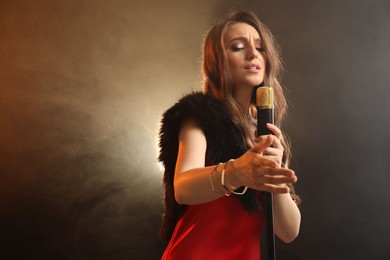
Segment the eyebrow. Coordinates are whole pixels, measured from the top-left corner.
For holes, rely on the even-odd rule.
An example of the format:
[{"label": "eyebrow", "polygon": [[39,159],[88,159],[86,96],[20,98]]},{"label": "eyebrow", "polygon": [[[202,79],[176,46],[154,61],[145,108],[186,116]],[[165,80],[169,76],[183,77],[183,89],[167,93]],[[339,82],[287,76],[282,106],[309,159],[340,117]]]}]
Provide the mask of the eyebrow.
[{"label": "eyebrow", "polygon": [[[243,36],[239,36],[241,37],[237,37],[230,40],[230,42],[232,42],[238,40],[244,41],[248,41],[248,38]],[[262,42],[261,38],[257,38],[256,37],[255,42],[259,42],[260,44]]]}]

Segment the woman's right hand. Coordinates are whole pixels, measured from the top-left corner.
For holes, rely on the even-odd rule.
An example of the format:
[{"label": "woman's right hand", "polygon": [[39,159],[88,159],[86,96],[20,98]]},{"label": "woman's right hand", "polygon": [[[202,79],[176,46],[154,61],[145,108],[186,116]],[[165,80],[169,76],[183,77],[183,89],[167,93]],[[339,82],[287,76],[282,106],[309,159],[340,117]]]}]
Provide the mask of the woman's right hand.
[{"label": "woman's right hand", "polygon": [[275,193],[289,193],[289,188],[282,184],[290,183],[294,183],[298,180],[293,170],[286,168],[279,167],[275,161],[263,156],[263,152],[273,143],[275,136],[270,135],[263,140],[255,145],[240,157],[234,161],[229,163],[228,168],[226,170],[226,183],[231,185],[233,189],[242,186],[246,186],[255,190],[264,191]]}]

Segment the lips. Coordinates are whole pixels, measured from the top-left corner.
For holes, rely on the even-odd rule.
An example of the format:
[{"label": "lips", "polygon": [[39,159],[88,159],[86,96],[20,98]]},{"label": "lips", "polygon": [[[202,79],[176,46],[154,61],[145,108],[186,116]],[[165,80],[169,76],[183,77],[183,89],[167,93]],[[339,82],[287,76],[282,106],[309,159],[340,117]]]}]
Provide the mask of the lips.
[{"label": "lips", "polygon": [[259,71],[261,69],[259,65],[255,64],[251,64],[244,67],[245,70],[254,71]]}]

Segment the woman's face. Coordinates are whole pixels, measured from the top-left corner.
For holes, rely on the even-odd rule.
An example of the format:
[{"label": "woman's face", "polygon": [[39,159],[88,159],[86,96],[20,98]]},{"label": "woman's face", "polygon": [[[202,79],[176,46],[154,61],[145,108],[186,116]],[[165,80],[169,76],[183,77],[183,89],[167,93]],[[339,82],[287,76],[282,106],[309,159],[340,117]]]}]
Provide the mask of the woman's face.
[{"label": "woman's face", "polygon": [[263,52],[261,39],[256,29],[250,25],[241,22],[230,26],[224,36],[224,44],[235,88],[249,87],[250,89],[262,83],[264,79],[265,69],[265,52]]}]

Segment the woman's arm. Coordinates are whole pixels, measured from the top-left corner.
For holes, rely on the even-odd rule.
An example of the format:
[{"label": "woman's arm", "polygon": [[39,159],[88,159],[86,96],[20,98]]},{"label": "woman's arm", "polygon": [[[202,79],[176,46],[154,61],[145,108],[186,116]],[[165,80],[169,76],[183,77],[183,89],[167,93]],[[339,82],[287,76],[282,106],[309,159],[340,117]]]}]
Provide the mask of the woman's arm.
[{"label": "woman's arm", "polygon": [[[216,199],[223,196],[224,190],[220,182],[223,165],[218,166],[205,167],[205,157],[207,145],[206,139],[203,132],[194,120],[187,120],[181,128],[179,136],[179,147],[174,179],[175,197],[176,201],[180,204],[185,204],[189,205],[205,203]],[[278,167],[274,160],[262,156],[262,152],[266,150],[272,143],[272,138],[270,137],[257,144],[234,162],[235,164],[240,165],[242,169],[239,174],[228,167],[226,169],[225,180],[226,186],[232,189],[242,186],[275,193],[284,193],[288,192],[288,188],[279,185],[289,182],[295,182],[295,177],[294,172],[288,169]],[[215,167],[217,167],[213,173],[214,187],[219,192],[214,192],[211,185],[209,176]]]},{"label": "woman's arm", "polygon": [[274,194],[274,232],[280,239],[286,243],[290,243],[297,237],[299,233],[301,217],[299,209],[289,193],[284,194]]},{"label": "woman's arm", "polygon": [[[292,242],[298,235],[300,227],[301,216],[299,209],[289,193],[283,194],[274,194],[274,229],[275,233],[280,239],[286,243]],[[280,141],[283,137],[281,131],[275,125],[269,124],[268,129],[272,131],[274,134],[273,138],[274,140],[271,146],[266,149],[263,154],[267,157],[273,160],[278,163],[278,167],[281,167],[281,163],[283,155],[283,148]],[[280,185],[286,187],[286,184]]]},{"label": "woman's arm", "polygon": [[215,166],[205,167],[205,157],[207,145],[205,136],[202,130],[197,125],[195,121],[191,120],[187,120],[183,125],[180,131],[179,138],[179,146],[174,178],[175,198],[179,204],[185,204],[189,205],[205,203],[216,199],[224,195],[213,192],[210,181],[209,176]]}]

